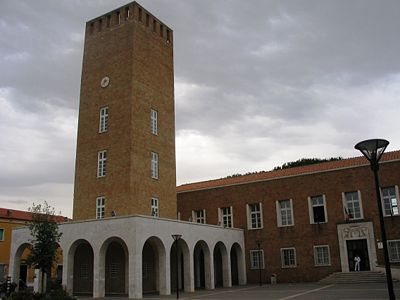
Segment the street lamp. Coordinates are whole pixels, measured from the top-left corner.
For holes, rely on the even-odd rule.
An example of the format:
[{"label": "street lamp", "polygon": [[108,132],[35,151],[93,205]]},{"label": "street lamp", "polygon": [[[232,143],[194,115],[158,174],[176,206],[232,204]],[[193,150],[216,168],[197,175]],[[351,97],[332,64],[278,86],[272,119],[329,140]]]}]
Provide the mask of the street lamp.
[{"label": "street lamp", "polygon": [[256,240],[256,243],[258,247],[258,261],[259,277],[259,286],[262,286],[261,267],[261,245],[262,241],[260,240]]},{"label": "street lamp", "polygon": [[178,270],[179,266],[178,261],[178,242],[182,235],[178,234],[172,234],[172,238],[174,239],[176,255],[176,290],[177,296],[176,294],[176,299],[179,299],[179,275]]},{"label": "street lamp", "polygon": [[376,190],[381,231],[382,240],[384,255],[385,266],[387,282],[388,289],[389,295],[390,300],[394,300],[395,296],[393,286],[389,257],[388,253],[385,227],[383,215],[381,198],[380,185],[378,175],[379,165],[379,161],[389,143],[387,140],[381,139],[371,139],[360,142],[355,145],[355,149],[359,150],[368,160],[370,162],[371,168],[374,174],[375,186]]}]

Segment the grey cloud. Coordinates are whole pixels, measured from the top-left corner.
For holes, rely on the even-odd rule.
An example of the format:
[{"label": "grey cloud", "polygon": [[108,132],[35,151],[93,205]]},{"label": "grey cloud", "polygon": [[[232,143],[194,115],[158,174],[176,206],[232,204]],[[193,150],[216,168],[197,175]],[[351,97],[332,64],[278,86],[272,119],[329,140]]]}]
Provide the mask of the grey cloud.
[{"label": "grey cloud", "polygon": [[[320,0],[274,1],[154,0],[139,2],[174,30],[174,41],[178,183],[223,176],[232,173],[267,169],[285,162],[307,156],[354,156],[353,144],[360,139],[376,136],[387,137],[391,142],[390,149],[400,149],[396,127],[400,127],[398,119],[400,80],[400,41],[398,37],[400,1],[394,0],[375,1],[371,0],[339,1]],[[56,198],[67,211],[72,197],[72,191],[77,115],[85,22],[130,1],[87,1],[12,0],[0,2],[0,102],[2,106],[0,126],[3,135],[0,141],[0,156],[8,173],[0,175],[0,189],[13,189],[12,193],[0,193],[0,199],[41,199]],[[37,188],[26,192],[27,185]],[[57,195],[57,188],[61,183],[63,187]]]}]

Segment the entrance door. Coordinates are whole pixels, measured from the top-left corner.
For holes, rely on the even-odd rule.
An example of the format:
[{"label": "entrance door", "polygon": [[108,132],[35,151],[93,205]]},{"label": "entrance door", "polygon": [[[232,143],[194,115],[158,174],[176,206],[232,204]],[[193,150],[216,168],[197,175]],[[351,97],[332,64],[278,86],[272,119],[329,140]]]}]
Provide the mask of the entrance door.
[{"label": "entrance door", "polygon": [[360,271],[369,271],[370,269],[369,257],[368,250],[367,240],[365,239],[360,239],[356,240],[347,240],[346,242],[347,246],[348,260],[349,269],[350,271],[354,271],[355,266],[354,257],[358,255],[361,259],[360,264]]},{"label": "entrance door", "polygon": [[23,264],[21,264],[20,267],[19,286],[21,289],[26,286],[27,282],[27,276],[28,270],[27,265]]}]

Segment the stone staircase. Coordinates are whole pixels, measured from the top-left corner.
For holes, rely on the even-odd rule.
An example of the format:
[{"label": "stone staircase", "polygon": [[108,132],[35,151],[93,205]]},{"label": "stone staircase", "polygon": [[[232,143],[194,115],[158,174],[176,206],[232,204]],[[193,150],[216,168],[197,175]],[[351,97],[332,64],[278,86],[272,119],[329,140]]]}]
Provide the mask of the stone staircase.
[{"label": "stone staircase", "polygon": [[364,271],[359,272],[336,272],[321,280],[318,282],[325,284],[342,284],[363,283],[381,283],[386,282],[386,276],[384,273],[378,272]]}]

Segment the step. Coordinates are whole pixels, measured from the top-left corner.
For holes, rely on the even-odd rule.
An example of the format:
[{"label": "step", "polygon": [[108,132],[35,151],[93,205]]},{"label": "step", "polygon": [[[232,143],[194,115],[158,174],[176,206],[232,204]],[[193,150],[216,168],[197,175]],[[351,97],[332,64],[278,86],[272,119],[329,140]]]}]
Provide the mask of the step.
[{"label": "step", "polygon": [[353,283],[375,283],[373,282],[379,283],[386,282],[386,277],[384,273],[378,272],[364,271],[359,272],[336,272],[319,281],[322,283],[336,283],[340,284]]}]

